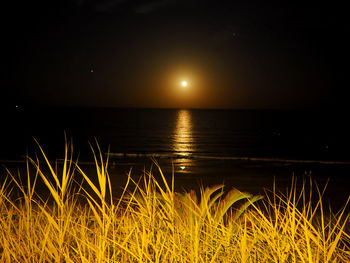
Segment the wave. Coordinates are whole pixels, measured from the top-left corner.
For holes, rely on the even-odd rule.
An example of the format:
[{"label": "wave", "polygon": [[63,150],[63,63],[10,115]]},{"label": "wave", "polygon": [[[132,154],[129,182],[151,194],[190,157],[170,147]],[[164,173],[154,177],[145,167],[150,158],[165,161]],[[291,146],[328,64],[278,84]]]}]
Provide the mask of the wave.
[{"label": "wave", "polygon": [[186,153],[182,154],[174,153],[108,153],[111,158],[157,158],[180,159],[197,159],[220,160],[224,160],[243,161],[266,162],[294,163],[309,164],[321,164],[344,165],[350,165],[350,161],[341,161],[319,160],[306,160],[283,158],[275,158],[253,157],[227,156],[203,155],[190,154]]}]

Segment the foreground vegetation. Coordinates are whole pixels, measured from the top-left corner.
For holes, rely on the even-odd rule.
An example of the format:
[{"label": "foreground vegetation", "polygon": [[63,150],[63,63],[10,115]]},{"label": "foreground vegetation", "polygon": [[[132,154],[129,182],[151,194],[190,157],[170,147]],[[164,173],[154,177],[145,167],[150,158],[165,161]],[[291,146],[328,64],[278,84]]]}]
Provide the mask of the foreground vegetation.
[{"label": "foreground vegetation", "polygon": [[[180,193],[174,192],[174,181],[168,184],[160,168],[156,163],[161,178],[156,180],[151,171],[135,182],[129,173],[125,187],[118,199],[114,199],[111,184],[107,169],[108,159],[104,160],[100,150],[95,154],[96,180],[90,179],[72,158],[72,146],[67,144],[65,151],[65,157],[61,168],[51,164],[41,149],[44,165],[49,172],[44,173],[38,159],[28,158],[27,165],[26,183],[22,183],[19,176],[9,173],[0,187],[0,262],[211,262],[350,262],[349,214],[345,207],[336,214],[325,212],[322,201],[323,192],[316,187],[316,202],[311,202],[312,197],[304,187],[298,192],[294,181],[290,191],[286,194],[278,193],[274,190],[264,196],[255,196],[233,189],[225,193],[222,185],[201,189],[198,198],[195,191]],[[44,200],[37,194],[36,187],[40,179],[50,191],[50,198]],[[84,184],[76,183],[74,174],[80,174],[84,179]],[[19,198],[15,193],[19,191]],[[34,172],[29,167],[34,167]]]}]

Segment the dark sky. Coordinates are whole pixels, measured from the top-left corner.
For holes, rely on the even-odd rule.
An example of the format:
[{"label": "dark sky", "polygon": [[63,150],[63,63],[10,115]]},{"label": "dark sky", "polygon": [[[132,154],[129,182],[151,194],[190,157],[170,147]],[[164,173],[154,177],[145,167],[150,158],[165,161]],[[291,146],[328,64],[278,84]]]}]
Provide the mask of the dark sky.
[{"label": "dark sky", "polygon": [[[332,1],[325,2],[297,1],[222,1],[160,0],[148,1],[126,0],[78,0],[64,1],[9,1],[2,6],[2,21],[5,62],[2,104],[16,105],[138,107],[241,108],[322,108],[346,105],[345,90],[348,86],[348,74],[349,44],[346,40],[349,33],[347,22],[348,11],[345,7]],[[180,88],[180,80],[187,80],[189,84],[187,91]]]}]

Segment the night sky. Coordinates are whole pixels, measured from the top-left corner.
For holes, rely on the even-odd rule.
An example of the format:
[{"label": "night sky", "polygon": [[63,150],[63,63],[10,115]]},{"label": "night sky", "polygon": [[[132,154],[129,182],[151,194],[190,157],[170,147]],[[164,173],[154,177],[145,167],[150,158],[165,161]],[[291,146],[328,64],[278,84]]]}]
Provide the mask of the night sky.
[{"label": "night sky", "polygon": [[[2,106],[28,105],[88,107],[222,108],[247,109],[321,108],[348,107],[345,95],[348,84],[349,43],[345,40],[349,33],[347,22],[348,10],[339,3],[314,1],[222,1],[160,0],[148,1],[126,0],[87,0],[53,1],[8,1],[2,5],[2,30],[3,53],[5,57],[3,73]],[[190,84],[183,90],[180,84],[184,79]]]}]

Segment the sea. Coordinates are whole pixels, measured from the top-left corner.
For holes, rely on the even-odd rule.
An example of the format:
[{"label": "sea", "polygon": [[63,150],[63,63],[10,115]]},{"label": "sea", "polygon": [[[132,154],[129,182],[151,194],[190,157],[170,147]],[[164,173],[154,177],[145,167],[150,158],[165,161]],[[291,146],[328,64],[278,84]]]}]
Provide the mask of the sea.
[{"label": "sea", "polygon": [[[344,203],[350,194],[350,132],[347,115],[327,110],[219,110],[197,109],[150,109],[25,107],[17,106],[3,111],[1,128],[0,163],[11,170],[23,166],[27,156],[34,158],[41,156],[38,143],[51,161],[60,160],[64,157],[65,140],[72,142],[74,158],[93,175],[93,148],[97,152],[99,147],[103,158],[109,158],[109,172],[113,186],[116,192],[122,188],[129,172],[136,177],[151,172],[159,174],[157,163],[168,180],[174,178],[176,191],[182,191],[220,184],[224,184],[227,189],[234,187],[242,191],[259,194],[270,190],[274,187],[282,192],[290,187],[293,180],[302,184],[303,180],[317,184],[321,189],[327,184],[326,199],[337,207]],[[2,167],[0,177],[4,180],[6,172]]]}]

